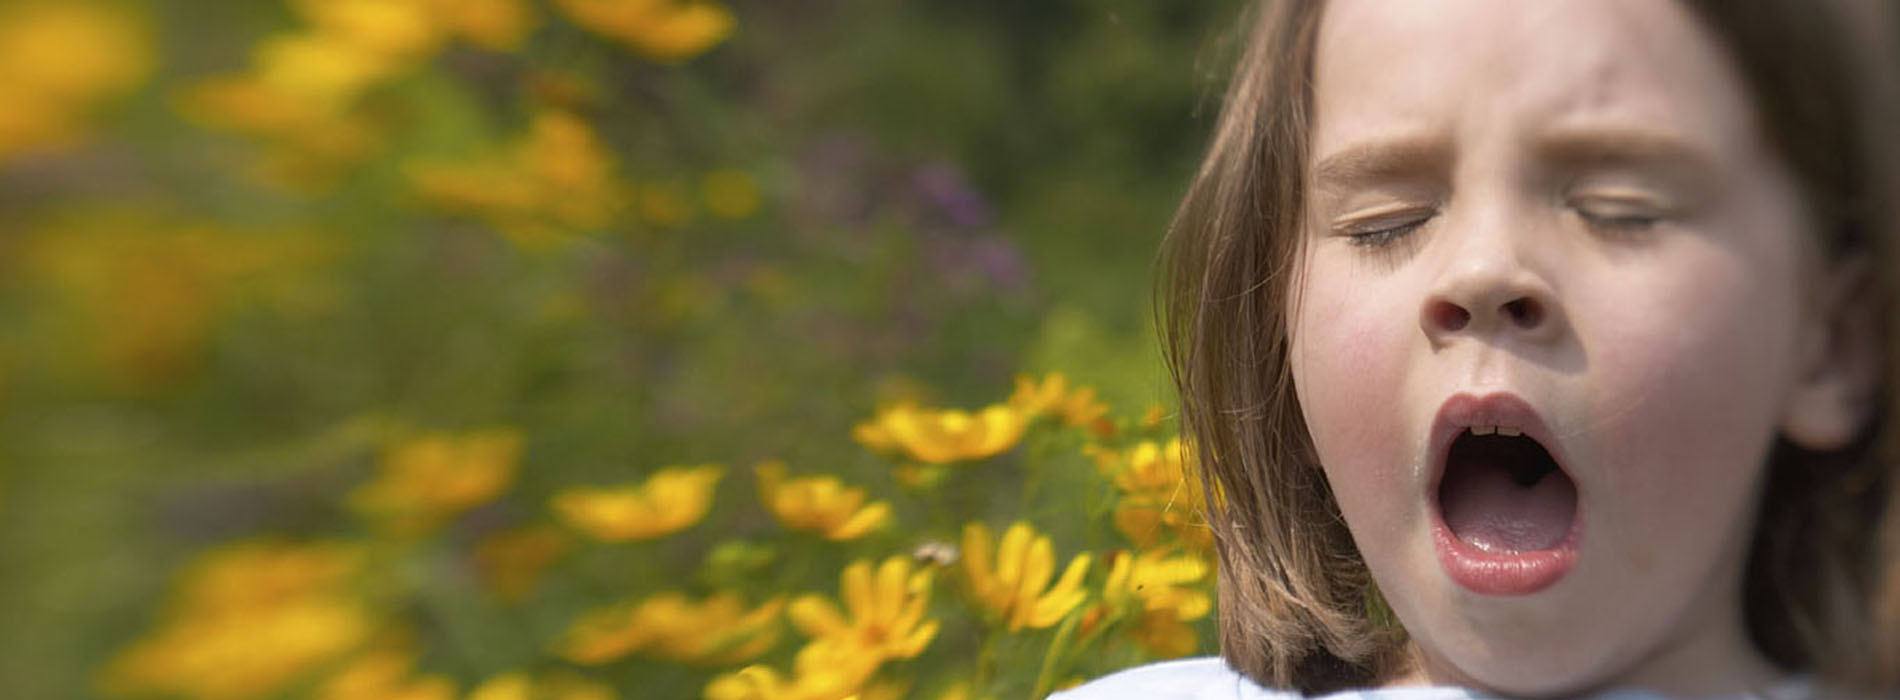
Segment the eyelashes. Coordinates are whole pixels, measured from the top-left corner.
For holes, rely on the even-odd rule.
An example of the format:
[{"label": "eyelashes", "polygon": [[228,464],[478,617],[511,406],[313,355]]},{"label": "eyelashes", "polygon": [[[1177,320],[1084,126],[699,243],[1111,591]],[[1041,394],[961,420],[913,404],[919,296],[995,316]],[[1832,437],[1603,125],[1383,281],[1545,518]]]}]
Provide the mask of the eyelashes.
[{"label": "eyelashes", "polygon": [[1425,208],[1383,213],[1342,222],[1335,225],[1335,232],[1352,246],[1363,250],[1380,262],[1389,266],[1397,263],[1410,254],[1421,240],[1420,231],[1438,215],[1436,208]]},{"label": "eyelashes", "polygon": [[1383,222],[1365,226],[1351,226],[1341,233],[1354,246],[1370,248],[1383,248],[1410,236],[1421,228],[1431,219],[1427,216],[1395,223]]},{"label": "eyelashes", "polygon": [[[1332,225],[1335,234],[1354,247],[1377,253],[1389,261],[1409,251],[1419,243],[1421,229],[1439,217],[1439,210],[1435,207],[1376,214],[1343,220]],[[1661,207],[1646,202],[1617,198],[1581,198],[1564,204],[1566,218],[1572,218],[1590,233],[1606,238],[1638,236],[1650,233],[1667,219]]]}]

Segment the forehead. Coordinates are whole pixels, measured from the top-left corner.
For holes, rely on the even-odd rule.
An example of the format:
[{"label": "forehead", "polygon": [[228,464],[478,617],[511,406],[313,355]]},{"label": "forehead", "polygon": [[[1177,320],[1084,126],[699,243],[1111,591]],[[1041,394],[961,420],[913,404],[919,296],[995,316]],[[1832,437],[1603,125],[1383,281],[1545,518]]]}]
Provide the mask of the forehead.
[{"label": "forehead", "polygon": [[1332,0],[1321,18],[1314,68],[1314,151],[1321,156],[1360,139],[1437,134],[1454,138],[1505,131],[1528,137],[1540,130],[1617,126],[1675,133],[1717,152],[1747,147],[1753,141],[1750,108],[1739,78],[1714,39],[1678,1],[1660,0]]}]

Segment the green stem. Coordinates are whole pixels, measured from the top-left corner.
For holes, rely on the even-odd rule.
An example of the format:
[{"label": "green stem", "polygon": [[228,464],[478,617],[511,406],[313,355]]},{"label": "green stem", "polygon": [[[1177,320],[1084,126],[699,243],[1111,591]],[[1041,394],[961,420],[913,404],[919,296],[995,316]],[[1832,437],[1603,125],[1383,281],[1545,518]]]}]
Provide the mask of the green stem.
[{"label": "green stem", "polygon": [[1066,646],[1084,613],[1086,606],[1078,606],[1076,610],[1072,611],[1059,626],[1046,653],[1031,696],[1032,700],[1039,700],[1047,695],[1055,678],[1059,660],[1063,655]]},{"label": "green stem", "polygon": [[994,675],[996,647],[1001,635],[1000,630],[992,628],[986,633],[976,661],[976,668],[972,684],[972,695],[976,697],[985,697],[990,683]]}]

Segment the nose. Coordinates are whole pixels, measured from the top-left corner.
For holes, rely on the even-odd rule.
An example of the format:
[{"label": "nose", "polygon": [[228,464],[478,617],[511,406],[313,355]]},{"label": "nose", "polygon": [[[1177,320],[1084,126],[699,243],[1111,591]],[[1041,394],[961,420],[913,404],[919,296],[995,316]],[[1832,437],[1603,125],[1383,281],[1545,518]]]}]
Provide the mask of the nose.
[{"label": "nose", "polygon": [[1421,328],[1435,345],[1443,345],[1460,336],[1513,336],[1525,341],[1546,342],[1556,337],[1563,325],[1562,310],[1546,279],[1520,262],[1509,249],[1473,250],[1467,248],[1464,255],[1446,266],[1425,299],[1421,311]]}]

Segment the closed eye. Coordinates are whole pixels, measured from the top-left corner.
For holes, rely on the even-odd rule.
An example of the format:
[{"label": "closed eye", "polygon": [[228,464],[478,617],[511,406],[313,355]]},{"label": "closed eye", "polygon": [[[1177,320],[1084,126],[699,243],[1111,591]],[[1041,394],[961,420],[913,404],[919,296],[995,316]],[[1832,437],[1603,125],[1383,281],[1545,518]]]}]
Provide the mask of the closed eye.
[{"label": "closed eye", "polygon": [[1570,207],[1587,226],[1594,230],[1611,233],[1634,233],[1649,230],[1664,219],[1664,214],[1661,208],[1645,201],[1620,198],[1585,198],[1572,201]]},{"label": "closed eye", "polygon": [[1384,248],[1414,233],[1432,218],[1433,213],[1412,211],[1349,222],[1336,228],[1338,233],[1354,246],[1370,248]]}]

